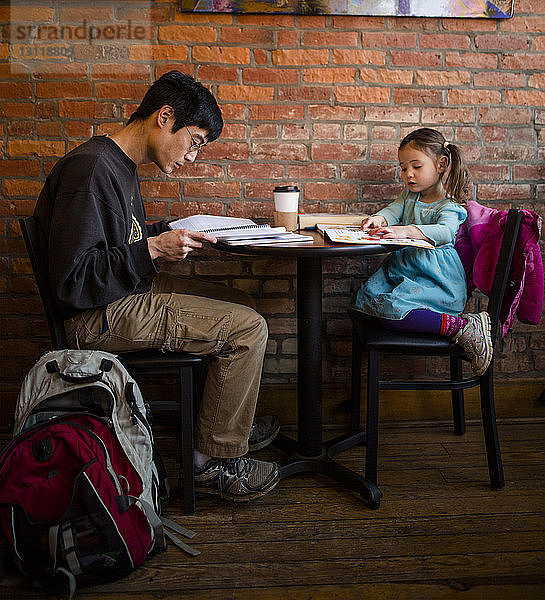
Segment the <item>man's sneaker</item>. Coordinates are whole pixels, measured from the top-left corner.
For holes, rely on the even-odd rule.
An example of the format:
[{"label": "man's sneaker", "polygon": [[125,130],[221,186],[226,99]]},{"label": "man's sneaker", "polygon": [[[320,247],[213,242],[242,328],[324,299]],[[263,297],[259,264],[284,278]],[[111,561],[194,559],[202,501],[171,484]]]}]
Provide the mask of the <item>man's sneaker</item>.
[{"label": "man's sneaker", "polygon": [[277,484],[280,479],[279,467],[277,463],[261,461],[243,457],[233,459],[217,458],[209,459],[201,470],[195,472],[195,491],[203,493],[218,495],[223,498],[237,502],[245,502],[260,497],[271,491]]},{"label": "man's sneaker", "polygon": [[281,427],[279,418],[274,415],[268,415],[255,418],[252,425],[248,442],[248,452],[254,452],[267,446],[275,439],[279,432]]},{"label": "man's sneaker", "polygon": [[479,376],[483,375],[487,369],[491,361],[493,351],[490,330],[490,318],[488,312],[481,312],[477,314],[464,314],[460,315],[467,320],[467,324],[452,337],[453,341],[464,349],[466,353],[471,360],[471,366],[474,373]]}]

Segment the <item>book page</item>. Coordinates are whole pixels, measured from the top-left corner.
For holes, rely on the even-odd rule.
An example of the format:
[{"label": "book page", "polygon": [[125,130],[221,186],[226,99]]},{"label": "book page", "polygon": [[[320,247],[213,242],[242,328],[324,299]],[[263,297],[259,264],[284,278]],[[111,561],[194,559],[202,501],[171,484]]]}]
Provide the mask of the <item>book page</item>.
[{"label": "book page", "polygon": [[385,238],[381,235],[371,234],[366,230],[362,230],[359,228],[351,228],[347,227],[337,228],[328,227],[327,225],[317,225],[318,229],[327,235],[332,242],[353,244],[386,245],[413,246],[432,249],[436,247],[425,240],[405,238]]},{"label": "book page", "polygon": [[189,229],[195,231],[208,231],[213,232],[228,228],[249,227],[259,227],[255,222],[249,219],[243,218],[228,217],[212,215],[195,215],[180,219],[169,222],[170,229]]}]

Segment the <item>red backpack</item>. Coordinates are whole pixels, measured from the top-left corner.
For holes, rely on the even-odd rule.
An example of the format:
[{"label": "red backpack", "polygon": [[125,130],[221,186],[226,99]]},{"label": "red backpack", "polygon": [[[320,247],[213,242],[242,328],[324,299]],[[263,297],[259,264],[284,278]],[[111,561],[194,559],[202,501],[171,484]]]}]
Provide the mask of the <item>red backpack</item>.
[{"label": "red backpack", "polygon": [[187,537],[193,537],[193,533],[160,516],[160,479],[152,435],[139,389],[115,356],[104,352],[65,350],[48,353],[31,369],[23,384],[16,411],[16,435],[0,455],[0,528],[11,549],[13,560],[22,573],[33,579],[47,583],[69,580],[71,598],[77,585],[97,584],[125,576],[144,562],[151,553],[166,549],[165,536],[191,555],[199,554],[163,528],[168,527]]}]

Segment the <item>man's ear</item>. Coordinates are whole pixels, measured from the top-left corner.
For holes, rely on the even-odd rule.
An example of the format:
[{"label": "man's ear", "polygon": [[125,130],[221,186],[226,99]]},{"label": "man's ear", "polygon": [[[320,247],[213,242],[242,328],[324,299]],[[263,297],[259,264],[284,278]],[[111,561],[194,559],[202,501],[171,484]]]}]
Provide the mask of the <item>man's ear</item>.
[{"label": "man's ear", "polygon": [[157,115],[157,125],[161,128],[165,126],[169,119],[174,116],[174,110],[169,105],[165,105],[158,110]]}]

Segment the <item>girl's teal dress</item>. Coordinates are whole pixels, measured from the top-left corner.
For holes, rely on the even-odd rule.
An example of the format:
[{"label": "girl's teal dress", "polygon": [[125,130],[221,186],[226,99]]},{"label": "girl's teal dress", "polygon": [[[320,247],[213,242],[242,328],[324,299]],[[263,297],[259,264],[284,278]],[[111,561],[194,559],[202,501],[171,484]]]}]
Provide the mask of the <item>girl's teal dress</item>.
[{"label": "girl's teal dress", "polygon": [[386,217],[388,225],[416,225],[424,235],[435,243],[435,250],[409,246],[390,253],[381,266],[357,291],[355,305],[368,315],[399,321],[414,309],[429,309],[436,312],[457,315],[463,311],[467,298],[465,273],[457,251],[453,248],[457,230],[468,214],[464,208],[447,198],[429,204],[419,201],[419,195],[405,189],[398,199],[376,214]]}]

